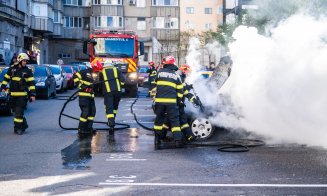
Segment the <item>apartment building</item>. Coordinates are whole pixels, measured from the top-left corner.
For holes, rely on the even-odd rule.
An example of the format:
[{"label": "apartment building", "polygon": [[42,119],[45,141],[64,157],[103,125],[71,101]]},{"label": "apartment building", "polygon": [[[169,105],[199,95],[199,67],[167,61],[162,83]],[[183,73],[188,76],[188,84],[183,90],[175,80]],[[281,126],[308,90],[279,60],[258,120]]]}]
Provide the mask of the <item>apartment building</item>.
[{"label": "apartment building", "polygon": [[180,23],[181,21],[180,30],[181,32],[192,31],[197,34],[202,32],[209,31],[216,31],[218,26],[219,25],[223,24],[223,0],[181,0],[180,9]]}]

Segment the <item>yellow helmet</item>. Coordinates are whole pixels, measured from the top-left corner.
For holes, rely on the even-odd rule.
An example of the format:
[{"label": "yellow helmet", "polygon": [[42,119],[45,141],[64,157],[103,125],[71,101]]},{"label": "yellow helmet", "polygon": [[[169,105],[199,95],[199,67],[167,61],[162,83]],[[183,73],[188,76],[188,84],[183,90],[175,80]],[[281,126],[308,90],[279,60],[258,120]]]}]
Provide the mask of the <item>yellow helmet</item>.
[{"label": "yellow helmet", "polygon": [[20,53],[17,58],[17,62],[19,63],[23,60],[29,60],[29,56],[25,53]]}]

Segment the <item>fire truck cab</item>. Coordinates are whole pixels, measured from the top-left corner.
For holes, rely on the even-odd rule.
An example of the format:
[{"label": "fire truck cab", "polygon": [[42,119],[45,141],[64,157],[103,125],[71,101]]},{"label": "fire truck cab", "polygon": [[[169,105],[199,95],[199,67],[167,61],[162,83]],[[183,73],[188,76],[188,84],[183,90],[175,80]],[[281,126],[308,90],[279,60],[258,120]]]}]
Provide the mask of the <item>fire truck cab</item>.
[{"label": "fire truck cab", "polygon": [[[138,75],[137,71],[139,66],[138,64],[139,62],[138,57],[144,54],[144,43],[139,41],[138,40],[138,36],[134,31],[122,30],[94,30],[94,32],[90,35],[90,39],[84,42],[83,48],[83,52],[89,55],[91,64],[94,61],[98,61],[102,64],[104,68],[108,66],[114,66],[120,69],[123,74],[125,78],[125,93],[134,98],[137,94],[138,88]],[[95,88],[98,93],[102,92],[102,85],[95,85]],[[99,78],[97,74],[92,74],[96,82]]]}]

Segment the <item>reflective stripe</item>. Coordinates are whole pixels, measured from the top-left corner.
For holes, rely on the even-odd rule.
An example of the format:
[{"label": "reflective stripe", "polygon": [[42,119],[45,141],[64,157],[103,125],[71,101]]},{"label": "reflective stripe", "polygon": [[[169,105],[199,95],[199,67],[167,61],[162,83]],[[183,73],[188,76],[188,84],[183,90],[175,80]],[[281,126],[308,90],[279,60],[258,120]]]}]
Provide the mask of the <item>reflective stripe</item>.
[{"label": "reflective stripe", "polygon": [[12,80],[15,81],[20,81],[21,79],[21,77],[13,77]]},{"label": "reflective stripe", "polygon": [[190,99],[190,103],[191,101],[192,103],[195,98],[195,96],[194,96]]},{"label": "reflective stripe", "polygon": [[80,96],[93,97],[94,97],[94,94],[83,92],[79,92],[78,95]]},{"label": "reflective stripe", "polygon": [[162,103],[177,103],[177,102],[176,98],[155,98],[155,102]]},{"label": "reflective stripe", "polygon": [[10,79],[10,76],[7,74],[5,74],[4,77],[8,79]]},{"label": "reflective stripe", "polygon": [[194,136],[190,136],[189,138],[188,136],[188,141],[190,141],[193,137]]},{"label": "reflective stripe", "polygon": [[183,94],[179,93],[177,93],[177,96],[180,98],[184,97],[183,96]]},{"label": "reflective stripe", "polygon": [[27,96],[27,92],[11,92],[10,95],[13,96]]},{"label": "reflective stripe", "polygon": [[113,110],[113,113],[116,114],[117,114],[117,110]]},{"label": "reflective stripe", "polygon": [[178,89],[182,89],[183,87],[183,85],[181,83],[179,86],[178,84],[176,88]]},{"label": "reflective stripe", "polygon": [[181,131],[180,127],[174,127],[170,130],[173,132]]},{"label": "reflective stripe", "polygon": [[157,130],[162,130],[163,128],[163,126],[158,126],[154,125],[154,129]]},{"label": "reflective stripe", "polygon": [[159,86],[172,86],[170,87],[176,88],[177,85],[175,83],[166,81],[158,81],[157,84]]},{"label": "reflective stripe", "polygon": [[79,80],[79,78],[75,78],[74,81],[76,84]]},{"label": "reflective stripe", "polygon": [[117,79],[116,78],[117,87],[118,91],[121,91],[120,81]]},{"label": "reflective stripe", "polygon": [[81,80],[82,83],[88,86],[91,86],[92,84],[93,83],[83,80]]},{"label": "reflective stripe", "polygon": [[21,123],[23,123],[23,119],[19,118],[14,118],[14,122]]},{"label": "reflective stripe", "polygon": [[162,127],[166,129],[170,128],[165,124],[164,123]]},{"label": "reflective stripe", "polygon": [[82,79],[82,75],[81,77],[80,73],[77,72],[76,75],[79,79]]},{"label": "reflective stripe", "polygon": [[87,119],[86,119],[82,117],[81,116],[79,120],[83,122],[87,122]]},{"label": "reflective stripe", "polygon": [[106,117],[109,118],[114,118],[114,114],[107,114]]},{"label": "reflective stripe", "polygon": [[120,82],[121,85],[124,85],[124,82]]},{"label": "reflective stripe", "polygon": [[151,82],[152,84],[156,84],[156,82],[154,81]]},{"label": "reflective stripe", "polygon": [[184,129],[189,127],[190,126],[186,123],[187,124],[183,124],[181,127],[181,129]]},{"label": "reflective stripe", "polygon": [[184,95],[186,95],[190,92],[187,90],[185,92],[184,90]]},{"label": "reflective stripe", "polygon": [[115,68],[113,69],[114,75],[114,76],[116,79],[117,87],[118,91],[121,91],[120,82],[118,79],[118,77],[117,68]]},{"label": "reflective stripe", "polygon": [[29,90],[35,90],[35,86],[31,86],[30,85]]},{"label": "reflective stripe", "polygon": [[87,119],[92,121],[93,119],[94,121],[94,117],[88,117]]},{"label": "reflective stripe", "polygon": [[107,92],[110,92],[110,88],[107,76],[105,68],[104,70],[103,68],[102,72],[104,79]]},{"label": "reflective stripe", "polygon": [[2,84],[3,85],[7,85],[9,83],[7,81],[3,81]]},{"label": "reflective stripe", "polygon": [[35,78],[34,77],[30,77],[25,80],[28,82],[30,82],[35,80]]},{"label": "reflective stripe", "polygon": [[113,70],[114,74],[114,77],[117,78],[118,78],[117,69],[118,68],[114,68]]}]

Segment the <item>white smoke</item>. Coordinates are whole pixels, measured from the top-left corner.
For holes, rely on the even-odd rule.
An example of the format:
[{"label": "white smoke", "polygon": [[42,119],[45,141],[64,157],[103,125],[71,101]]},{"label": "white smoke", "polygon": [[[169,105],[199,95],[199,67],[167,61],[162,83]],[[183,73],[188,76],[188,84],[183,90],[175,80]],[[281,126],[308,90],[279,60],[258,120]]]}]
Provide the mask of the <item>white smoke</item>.
[{"label": "white smoke", "polygon": [[[317,145],[327,147],[327,93],[326,89],[327,81],[327,18],[323,17],[316,18],[305,14],[297,14],[278,24],[276,28],[272,29],[270,38],[258,34],[256,28],[242,26],[238,27],[233,34],[235,41],[229,46],[233,62],[231,75],[219,93],[230,98],[231,104],[222,108],[223,112],[217,114],[212,120],[219,125],[234,128],[242,128],[268,137],[273,142],[293,142],[311,145]],[[238,115],[230,115],[230,109],[231,105]]]}]

